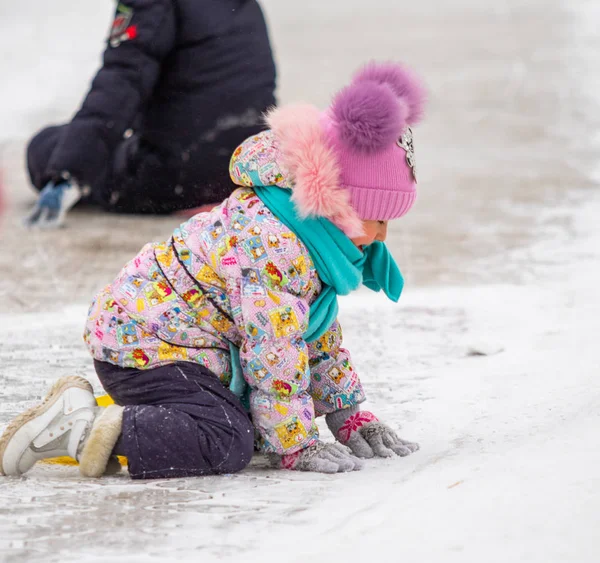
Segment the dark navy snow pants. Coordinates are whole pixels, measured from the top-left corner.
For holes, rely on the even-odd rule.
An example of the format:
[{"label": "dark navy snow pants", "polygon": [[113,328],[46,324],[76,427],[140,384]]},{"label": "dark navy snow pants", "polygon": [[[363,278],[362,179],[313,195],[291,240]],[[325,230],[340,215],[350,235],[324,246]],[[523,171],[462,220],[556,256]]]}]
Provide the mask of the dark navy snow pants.
[{"label": "dark navy snow pants", "polygon": [[[89,180],[92,196],[86,200],[110,212],[140,214],[164,214],[212,203],[221,203],[236,187],[230,180],[228,171],[231,154],[242,141],[263,128],[260,124],[228,128],[220,132],[212,142],[198,143],[196,150],[172,154],[151,146],[135,134],[120,143],[97,177]],[[47,127],[34,136],[27,148],[27,164],[31,182],[37,190],[41,190],[50,179],[47,173],[48,163],[66,125]]]},{"label": "dark navy snow pants", "polygon": [[127,456],[129,472],[133,479],[143,479],[196,476],[237,472],[245,468],[253,456],[254,436],[253,425],[237,397],[223,385],[213,373],[200,365],[188,362],[181,362],[146,370],[123,368],[95,360],[95,369],[104,388],[117,404],[124,406],[122,433],[113,453]]}]

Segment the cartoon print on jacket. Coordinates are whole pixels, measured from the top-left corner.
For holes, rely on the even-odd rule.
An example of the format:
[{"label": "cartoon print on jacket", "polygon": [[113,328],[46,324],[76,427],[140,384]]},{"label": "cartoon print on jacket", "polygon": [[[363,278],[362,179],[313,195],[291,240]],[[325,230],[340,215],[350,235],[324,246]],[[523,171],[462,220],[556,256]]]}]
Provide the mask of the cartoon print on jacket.
[{"label": "cartoon print on jacket", "polygon": [[[114,281],[99,292],[90,308],[84,339],[95,359],[130,368],[147,369],[177,361],[196,361],[211,370],[227,386],[231,379],[229,342],[238,347],[244,376],[251,389],[250,409],[264,452],[292,453],[310,445],[319,437],[314,417],[364,401],[364,393],[347,351],[342,346],[341,328],[336,321],[320,339],[309,344],[303,339],[311,304],[320,292],[321,284],[306,246],[275,217],[250,188],[240,188],[211,212],[196,215],[180,226],[168,242],[147,244],[124,268]],[[260,160],[258,170],[266,164],[274,148],[251,146]],[[285,188],[288,182],[283,165],[277,165],[283,176],[272,179]],[[269,138],[264,135],[249,139],[249,145],[268,144]],[[246,158],[243,147],[237,158]]]}]

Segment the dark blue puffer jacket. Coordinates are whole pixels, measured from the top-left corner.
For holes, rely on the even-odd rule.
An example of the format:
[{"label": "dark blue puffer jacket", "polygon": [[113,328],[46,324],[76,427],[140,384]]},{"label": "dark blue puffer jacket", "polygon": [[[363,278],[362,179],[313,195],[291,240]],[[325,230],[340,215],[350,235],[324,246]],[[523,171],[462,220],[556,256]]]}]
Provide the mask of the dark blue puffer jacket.
[{"label": "dark blue puffer jacket", "polygon": [[263,15],[256,0],[126,0],[120,3],[103,58],[103,62],[79,111],[62,133],[48,165],[47,176],[52,177],[67,170],[83,184],[89,184],[97,177],[126,131],[133,127],[141,138],[167,157],[198,149],[198,144],[209,143],[219,130],[257,120],[255,115],[274,104],[275,68]]}]

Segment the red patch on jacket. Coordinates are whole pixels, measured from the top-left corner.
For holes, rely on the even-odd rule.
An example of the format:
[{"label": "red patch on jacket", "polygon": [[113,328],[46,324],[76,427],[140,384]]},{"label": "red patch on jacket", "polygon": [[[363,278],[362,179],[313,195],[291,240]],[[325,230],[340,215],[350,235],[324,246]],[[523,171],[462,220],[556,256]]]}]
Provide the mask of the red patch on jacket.
[{"label": "red patch on jacket", "polygon": [[133,39],[137,36],[137,29],[135,25],[130,25],[133,17],[134,11],[133,9],[119,2],[111,28],[109,38],[109,42],[112,47],[118,47],[122,42]]}]

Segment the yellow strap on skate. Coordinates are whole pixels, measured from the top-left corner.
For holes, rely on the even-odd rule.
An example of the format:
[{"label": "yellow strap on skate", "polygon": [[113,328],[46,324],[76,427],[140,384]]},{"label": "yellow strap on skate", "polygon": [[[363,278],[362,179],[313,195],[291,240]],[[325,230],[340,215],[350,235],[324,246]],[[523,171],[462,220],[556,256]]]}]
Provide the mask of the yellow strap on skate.
[{"label": "yellow strap on skate", "polygon": [[[41,461],[41,463],[53,464],[66,465],[78,465],[77,461],[70,457],[66,457],[49,458]],[[115,403],[109,395],[104,395],[97,398],[97,404],[101,407],[106,407]],[[122,456],[118,456],[121,465],[126,466],[127,464],[127,459]]]}]

